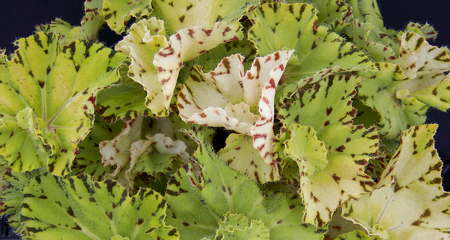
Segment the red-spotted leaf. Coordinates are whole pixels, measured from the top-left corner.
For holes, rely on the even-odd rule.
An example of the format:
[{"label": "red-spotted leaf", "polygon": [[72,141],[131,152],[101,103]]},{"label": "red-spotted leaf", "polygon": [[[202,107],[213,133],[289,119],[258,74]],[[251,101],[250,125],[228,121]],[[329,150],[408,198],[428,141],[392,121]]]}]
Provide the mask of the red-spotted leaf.
[{"label": "red-spotted leaf", "polygon": [[273,162],[272,153],[274,110],[274,101],[276,88],[284,71],[286,65],[293,51],[279,51],[263,57],[257,57],[248,71],[244,73],[243,58],[240,54],[224,58],[214,71],[206,73],[194,72],[184,85],[178,95],[178,108],[180,112],[180,116],[185,122],[215,127],[223,127],[244,134],[252,136],[253,140],[253,145],[259,152],[264,161],[276,168],[276,164]]}]

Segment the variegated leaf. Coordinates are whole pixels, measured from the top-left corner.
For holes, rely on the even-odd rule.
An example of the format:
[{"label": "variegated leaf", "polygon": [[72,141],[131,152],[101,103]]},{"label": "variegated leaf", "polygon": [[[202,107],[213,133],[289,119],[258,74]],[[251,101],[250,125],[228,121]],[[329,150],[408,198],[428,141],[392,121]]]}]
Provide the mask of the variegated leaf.
[{"label": "variegated leaf", "polygon": [[154,15],[164,20],[167,28],[170,33],[174,33],[185,28],[199,27],[210,28],[214,26],[216,22],[224,21],[230,23],[236,22],[241,18],[243,14],[250,6],[258,4],[260,0],[179,0],[175,1],[159,0],[153,0],[153,5],[155,9]]},{"label": "variegated leaf", "polygon": [[94,182],[85,177],[77,177],[61,178],[46,173],[24,179],[22,191],[23,199],[20,206],[20,219],[23,225],[22,233],[25,238],[41,240],[56,239],[80,240],[127,239],[159,239],[174,240],[179,239],[179,235],[175,228],[165,225],[166,202],[160,194],[150,189],[138,191],[136,194],[129,196],[126,190],[114,182]]},{"label": "variegated leaf", "polygon": [[130,32],[116,47],[118,50],[126,52],[130,55],[132,62],[130,69],[129,76],[134,80],[142,85],[147,92],[147,98],[146,103],[148,108],[157,116],[167,116],[171,99],[177,82],[178,76],[184,62],[188,61],[223,43],[239,39],[241,35],[238,24],[228,25],[224,22],[219,22],[210,28],[195,27],[183,29],[166,39],[163,22],[154,18],[141,21],[135,24],[130,28]]},{"label": "variegated leaf", "polygon": [[97,39],[98,32],[104,23],[104,19],[101,13],[102,4],[103,0],[85,0],[84,5],[84,14],[85,14],[81,20],[80,26],[73,26],[69,23],[59,18],[57,18],[48,24],[38,25],[36,28],[38,33],[39,31],[60,35],[64,39],[59,40],[64,43],[69,43],[76,40],[85,40],[92,41]]},{"label": "variegated leaf", "polygon": [[[225,162],[216,155],[208,145],[202,144],[195,154],[200,164],[201,175],[200,179],[196,179],[195,174],[182,168],[170,182],[165,195],[169,206],[168,222],[176,227],[180,232],[181,239],[213,239],[216,234],[230,236],[224,229],[233,226],[224,226],[223,221],[230,213],[238,215],[241,220],[250,219],[263,232],[269,231],[269,240],[280,240],[301,239],[318,240],[323,238],[323,233],[304,223],[300,220],[303,209],[300,200],[291,194],[281,191],[274,193],[266,193],[265,198],[255,182],[226,166]],[[267,233],[260,236],[263,240]]]},{"label": "variegated leaf", "polygon": [[288,4],[282,3],[266,3],[256,8],[249,13],[249,19],[255,23],[249,30],[249,39],[254,43],[259,55],[264,55],[280,49],[294,49],[295,53],[290,61],[291,65],[287,69],[286,77],[288,81],[297,81],[303,77],[311,75],[326,68],[331,67],[362,69],[371,68],[373,65],[365,54],[357,49],[354,45],[346,41],[336,33],[331,32],[325,27],[318,24],[317,10],[311,4],[299,3]]},{"label": "variegated leaf", "polygon": [[352,8],[346,0],[289,0],[285,2],[292,3],[299,3],[299,2],[312,4],[318,11],[318,19],[319,23],[328,26],[334,30],[338,32],[342,31],[342,29],[348,25],[352,19]]},{"label": "variegated leaf", "polygon": [[421,24],[413,22],[410,22],[406,27],[406,31],[414,32],[420,34],[428,41],[432,40],[436,40],[438,33],[434,27],[427,23],[425,24]]},{"label": "variegated leaf", "polygon": [[148,134],[149,130],[145,129],[143,117],[138,117],[134,119],[127,121],[125,127],[120,134],[110,140],[103,141],[99,143],[102,161],[105,166],[111,166],[115,169],[112,175],[115,178],[123,185],[130,189],[134,187],[134,180],[137,175],[143,173],[151,175],[162,172],[163,173],[175,172],[177,170],[173,168],[174,162],[177,157],[182,160],[187,161],[191,158],[186,151],[187,147],[184,142],[177,140],[175,141],[161,133],[157,133],[152,135]]},{"label": "variegated leaf", "polygon": [[224,127],[253,137],[253,145],[259,152],[264,161],[275,169],[277,164],[273,161],[272,154],[274,107],[275,90],[293,51],[279,51],[263,57],[256,57],[249,71],[244,73],[243,57],[239,54],[224,58],[214,71],[207,73],[193,73],[178,94],[178,108],[182,119],[187,122],[216,127]]},{"label": "variegated leaf", "polygon": [[255,180],[259,183],[263,184],[267,182],[276,181],[280,179],[279,173],[273,168],[269,165],[265,163],[264,159],[261,157],[259,153],[253,146],[252,138],[248,136],[240,134],[230,134],[226,140],[226,146],[220,150],[218,154],[226,163],[230,167],[238,171]]},{"label": "variegated leaf", "polygon": [[289,157],[296,161],[299,167],[301,188],[299,191],[305,204],[305,221],[320,226],[330,221],[333,213],[342,203],[351,198],[357,198],[366,192],[370,191],[373,184],[372,180],[363,170],[373,154],[377,152],[378,146],[378,135],[374,128],[366,128],[362,125],[353,125],[353,119],[357,111],[352,106],[352,99],[356,93],[356,86],[361,82],[356,72],[330,70],[302,80],[304,84],[282,95],[279,113],[284,126],[288,141],[285,150]]},{"label": "variegated leaf", "polygon": [[118,54],[98,43],[90,45],[80,41],[76,41],[64,46],[60,46],[56,36],[38,32],[34,36],[17,40],[18,48],[9,61],[3,58],[0,64],[0,90],[2,97],[0,101],[0,111],[1,115],[0,124],[0,154],[15,171],[26,171],[47,166],[54,174],[64,174],[68,171],[76,152],[78,143],[85,138],[93,124],[95,98],[98,91],[119,79],[116,69],[124,59],[123,54]]},{"label": "variegated leaf", "polygon": [[270,233],[269,228],[267,228],[261,220],[250,219],[244,215],[241,214],[227,213],[223,218],[219,224],[219,227],[216,232],[214,239],[232,240],[270,240]]},{"label": "variegated leaf", "polygon": [[450,70],[450,60],[448,48],[439,48],[428,44],[424,37],[416,33],[411,32],[407,32],[402,35],[401,41],[400,57],[393,61],[395,64],[383,62],[377,63],[379,71],[366,74],[366,80],[362,82],[362,86],[359,93],[363,103],[377,111],[380,115],[381,119],[380,123],[383,135],[391,139],[397,137],[401,131],[406,129],[411,126],[424,123],[427,109],[431,106],[443,111],[447,110],[450,106],[450,90],[447,89],[450,83],[449,77],[446,72]]},{"label": "variegated leaf", "polygon": [[110,140],[120,133],[123,126],[122,122],[109,123],[107,122],[99,116],[96,116],[93,127],[91,131],[87,137],[78,145],[78,149],[76,153],[76,156],[71,167],[71,174],[76,175],[88,175],[96,180],[104,180],[108,174],[114,170],[109,166],[105,166],[102,164],[100,151],[99,146],[100,141]]},{"label": "variegated leaf", "polygon": [[120,0],[103,0],[102,10],[102,14],[105,18],[106,22],[111,29],[117,33],[120,34],[125,31],[126,23],[133,17],[139,19],[150,15],[151,11],[152,11],[151,0],[126,0],[128,1]]},{"label": "variegated leaf", "polygon": [[372,235],[391,240],[404,239],[448,239],[450,235],[450,194],[443,191],[441,184],[442,180],[440,175],[442,163],[434,147],[433,135],[437,129],[437,125],[419,125],[406,130],[402,136],[402,143],[384,171],[381,178],[374,191],[360,198],[349,201],[343,206],[343,216],[361,225]]},{"label": "variegated leaf", "polygon": [[121,80],[115,84],[99,92],[97,99],[97,106],[101,115],[102,116],[110,121],[116,121],[122,119],[130,119],[135,118],[141,115],[149,115],[149,109],[145,106],[146,93],[142,86],[127,76],[128,68],[122,67],[120,70]]}]

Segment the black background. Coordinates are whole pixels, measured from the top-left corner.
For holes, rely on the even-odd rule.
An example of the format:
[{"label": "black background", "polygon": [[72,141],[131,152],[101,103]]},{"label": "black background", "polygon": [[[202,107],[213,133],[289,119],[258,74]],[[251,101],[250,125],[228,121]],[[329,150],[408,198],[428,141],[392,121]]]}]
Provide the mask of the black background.
[{"label": "black background", "polygon": [[[0,6],[1,11],[0,16],[0,49],[5,48],[9,52],[14,50],[13,41],[21,37],[25,37],[31,34],[34,30],[35,25],[47,23],[53,19],[58,17],[75,25],[79,24],[79,22],[83,14],[83,0],[25,0],[7,1],[3,0]],[[450,46],[450,0],[379,0],[380,6],[386,25],[390,28],[400,30],[404,28],[408,22],[412,21],[420,23],[428,23],[435,27],[439,32],[438,38],[433,44],[440,46]],[[439,154],[446,165],[443,174],[445,178],[444,185],[448,192],[450,189],[450,143],[449,139],[450,131],[450,111],[442,112],[432,109],[428,113],[428,123],[439,123],[439,129],[436,138],[436,143]],[[100,40],[109,45],[114,44],[119,38],[114,36],[110,31],[105,29],[100,34]],[[0,225],[0,239],[6,239],[7,233],[4,224]]]}]

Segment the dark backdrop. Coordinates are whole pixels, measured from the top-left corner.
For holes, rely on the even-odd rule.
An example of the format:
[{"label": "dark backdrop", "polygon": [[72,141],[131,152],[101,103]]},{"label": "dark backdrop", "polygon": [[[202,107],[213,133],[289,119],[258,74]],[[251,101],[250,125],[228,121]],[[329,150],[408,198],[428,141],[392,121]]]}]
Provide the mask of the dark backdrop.
[{"label": "dark backdrop", "polygon": [[[2,1],[1,5],[0,24],[0,48],[6,48],[10,53],[14,48],[12,42],[18,38],[30,35],[34,30],[34,25],[46,23],[57,17],[61,18],[75,25],[79,23],[83,13],[83,0],[18,0],[16,1]],[[399,30],[404,28],[409,21],[413,21],[421,23],[427,22],[436,28],[439,32],[438,38],[435,42],[436,45],[443,45],[450,46],[450,28],[449,26],[450,0],[429,0],[425,2],[421,0],[379,0],[380,6],[386,25],[391,28]],[[440,156],[446,164],[443,174],[445,178],[444,185],[448,192],[450,188],[450,110],[446,113],[431,109],[428,114],[428,123],[437,123],[440,125],[436,138],[436,143]],[[100,40],[110,45],[119,39],[107,30],[103,30],[100,34]],[[9,239],[4,237],[10,234],[6,231],[5,224],[0,224],[0,239]]]}]

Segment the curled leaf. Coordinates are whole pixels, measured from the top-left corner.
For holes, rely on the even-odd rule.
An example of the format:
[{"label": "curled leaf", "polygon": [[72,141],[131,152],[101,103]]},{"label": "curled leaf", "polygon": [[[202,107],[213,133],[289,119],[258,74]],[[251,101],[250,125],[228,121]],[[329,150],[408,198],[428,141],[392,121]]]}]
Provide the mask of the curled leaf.
[{"label": "curled leaf", "polygon": [[253,42],[259,55],[265,55],[277,50],[284,49],[294,49],[295,51],[290,61],[286,74],[287,81],[295,81],[330,67],[360,69],[369,69],[373,67],[367,56],[353,45],[337,34],[329,31],[327,27],[318,24],[317,10],[312,5],[304,3],[297,3],[289,4],[275,2],[271,3],[265,3],[249,12],[249,19],[254,23],[249,32],[249,40]]},{"label": "curled leaf", "polygon": [[248,136],[240,134],[231,134],[226,140],[226,146],[219,151],[218,155],[226,162],[228,166],[240,172],[262,184],[267,182],[276,181],[280,179],[279,173],[269,165],[265,163],[264,159],[260,155],[259,153],[253,146],[252,138]]},{"label": "curled leaf", "polygon": [[353,125],[353,119],[356,115],[356,110],[352,106],[352,99],[356,93],[355,89],[360,80],[356,72],[350,72],[343,70],[328,70],[303,80],[303,84],[283,94],[280,100],[281,104],[279,110],[281,120],[283,124],[283,133],[288,141],[285,150],[286,154],[298,164],[301,188],[299,190],[305,205],[305,222],[321,226],[330,221],[335,210],[345,201],[352,198],[356,198],[369,191],[374,183],[364,170],[372,155],[376,153],[378,148],[378,134],[373,127],[365,129],[362,125]]},{"label": "curled leaf", "polygon": [[150,175],[162,172],[167,173],[173,170],[173,164],[175,156],[187,162],[190,158],[186,150],[187,147],[184,142],[177,140],[175,141],[163,134],[159,133],[152,135],[148,134],[144,126],[144,120],[141,116],[132,120],[126,121],[126,125],[122,132],[114,138],[110,140],[106,140],[99,143],[102,162],[105,166],[112,166],[114,169],[112,176],[117,179],[123,185],[131,189],[134,185],[134,180],[137,175],[141,173],[145,173]]},{"label": "curled leaf", "polygon": [[412,32],[407,32],[402,35],[400,51],[400,57],[391,63],[381,62],[376,64],[379,71],[371,72],[365,74],[366,80],[362,82],[359,94],[364,104],[374,109],[380,114],[381,120],[382,134],[391,139],[399,136],[400,132],[414,125],[424,123],[426,118],[425,114],[429,107],[434,107],[445,112],[450,106],[450,90],[448,87],[450,83],[449,76],[446,72],[450,70],[450,60],[448,48],[439,48],[428,43],[423,36]]},{"label": "curled leaf", "polygon": [[151,4],[151,0],[133,0],[129,1],[117,0],[103,0],[102,13],[109,27],[114,31],[119,34],[124,32],[126,24],[131,18],[131,17],[140,18],[147,16],[149,16],[152,10]]},{"label": "curled leaf", "polygon": [[174,33],[182,29],[195,27],[195,26],[207,28],[211,28],[217,22],[225,21],[231,23],[237,22],[241,18],[243,14],[250,6],[258,4],[260,0],[179,0],[175,1],[153,0],[153,4],[155,9],[154,15],[164,20],[167,28],[170,33]]},{"label": "curled leaf", "polygon": [[240,39],[239,25],[235,24],[230,25],[224,22],[218,22],[210,28],[195,27],[183,29],[166,39],[164,26],[163,22],[154,18],[146,19],[134,24],[130,29],[129,33],[122,41],[117,44],[116,49],[123,51],[129,55],[132,61],[129,73],[130,78],[131,78],[143,86],[147,93],[146,105],[156,116],[166,116],[179,74],[184,62],[189,61],[215,47],[222,43]]},{"label": "curled leaf", "polygon": [[343,216],[348,219],[362,226],[372,235],[378,236],[382,239],[402,240],[406,236],[410,239],[449,239],[450,221],[449,206],[450,194],[443,191],[441,184],[442,180],[440,173],[442,167],[442,163],[435,150],[433,136],[436,130],[437,125],[420,125],[404,131],[402,138],[402,143],[384,171],[380,181],[375,187],[374,191],[363,196],[359,199],[350,200],[343,206]]},{"label": "curled leaf", "polygon": [[243,58],[240,54],[224,58],[215,70],[208,73],[194,72],[186,82],[179,93],[177,105],[182,119],[187,122],[216,127],[223,127],[244,134],[252,136],[253,140],[253,145],[259,152],[265,163],[277,168],[272,158],[273,125],[274,117],[274,101],[276,88],[284,71],[286,65],[293,51],[279,51],[263,57],[256,57],[249,71],[244,73]]},{"label": "curled leaf", "polygon": [[92,41],[97,39],[98,32],[104,23],[104,19],[101,14],[102,4],[103,0],[85,0],[84,3],[84,12],[85,14],[81,20],[80,26],[73,26],[69,23],[59,18],[57,18],[48,24],[38,25],[36,28],[38,32],[43,32],[60,35],[62,39],[60,41],[64,43],[69,43],[76,40],[85,40]]}]

